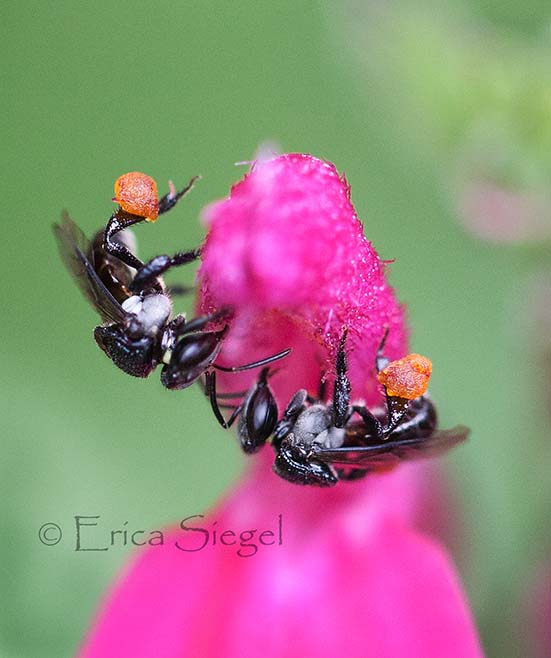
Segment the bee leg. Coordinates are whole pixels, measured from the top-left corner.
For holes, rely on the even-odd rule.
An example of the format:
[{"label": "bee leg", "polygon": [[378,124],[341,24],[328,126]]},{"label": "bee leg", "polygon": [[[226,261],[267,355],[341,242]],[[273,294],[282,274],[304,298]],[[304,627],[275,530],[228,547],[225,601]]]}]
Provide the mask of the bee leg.
[{"label": "bee leg", "polygon": [[[385,386],[385,392],[387,411],[387,423],[383,428],[377,419],[375,419],[381,428],[381,432],[379,438],[385,439],[396,429],[402,420],[409,406],[409,400],[396,396],[388,396]],[[377,374],[389,364],[390,360],[383,355],[384,349],[389,332],[388,325],[385,330],[377,351],[375,363]]]},{"label": "bee leg", "polygon": [[173,297],[180,296],[184,296],[193,292],[194,292],[195,288],[194,286],[188,286],[177,284],[167,288],[167,293]]},{"label": "bee leg", "polygon": [[[119,259],[134,269],[139,270],[144,264],[123,245],[113,240],[114,236],[121,231],[145,220],[145,217],[131,214],[119,208],[110,218],[105,228],[103,245],[106,251]],[[191,190],[198,177],[194,177],[182,191],[176,192],[173,187],[166,195],[159,200],[159,214],[163,214],[173,208],[176,204],[187,192]]]},{"label": "bee leg", "polygon": [[[224,393],[216,393],[217,400],[232,400],[242,398],[250,391],[245,390],[243,391],[239,391]],[[198,383],[206,395],[207,393],[206,386],[206,382],[199,378]],[[221,404],[219,408],[224,408]],[[235,408],[233,405],[231,408]]]},{"label": "bee leg", "polygon": [[375,364],[377,373],[378,373],[386,367],[390,361],[383,355],[384,349],[389,332],[389,328],[387,326],[384,332],[383,337],[378,347],[376,355],[376,360]]},{"label": "bee leg", "polygon": [[139,270],[144,264],[121,243],[113,240],[114,236],[121,231],[145,220],[144,217],[139,216],[128,213],[119,208],[110,218],[106,226],[104,233],[103,246],[106,251],[134,269]]},{"label": "bee leg", "polygon": [[365,425],[366,433],[366,437],[375,438],[379,440],[384,440],[384,430],[379,420],[364,406],[354,405],[352,408],[354,412],[360,415]]},{"label": "bee leg", "polygon": [[139,268],[130,286],[131,292],[136,293],[142,292],[153,287],[157,282],[158,277],[174,267],[185,265],[194,261],[200,256],[200,249],[194,249],[186,252],[177,252],[174,256],[160,255],[153,258]]},{"label": "bee leg", "polygon": [[403,419],[409,407],[411,400],[395,396],[386,395],[387,407],[387,423],[383,430],[384,438],[388,437],[399,425]]},{"label": "bee leg", "polygon": [[[194,318],[188,322],[183,323],[179,323],[175,329],[175,338],[178,338],[185,334],[202,331],[210,322],[218,322],[227,318],[232,314],[228,308],[224,308],[211,314]],[[219,333],[223,333],[227,331],[227,327],[226,327]]]},{"label": "bee leg", "polygon": [[189,182],[181,191],[177,192],[171,182],[169,184],[169,192],[159,200],[159,215],[171,210],[178,202],[185,195],[192,189],[195,183],[201,176],[194,176]]},{"label": "bee leg", "polygon": [[285,358],[291,351],[290,347],[287,349],[266,358],[246,364],[238,366],[230,367],[220,366],[216,364],[213,364],[213,367],[220,371],[227,372],[239,372],[244,371],[266,365],[275,361]]},{"label": "bee leg", "polygon": [[287,437],[292,430],[296,421],[299,416],[306,408],[305,403],[308,399],[306,390],[301,389],[294,394],[286,408],[281,419],[277,424],[273,434],[272,443],[273,447],[277,449],[279,448],[283,439]]},{"label": "bee leg", "polygon": [[336,376],[334,385],[333,402],[334,427],[339,428],[343,428],[346,424],[349,412],[351,387],[347,372],[347,358],[345,348],[345,344],[347,336],[347,329],[345,329],[341,339],[336,362]]},{"label": "bee leg", "polygon": [[319,383],[318,388],[318,402],[325,403],[327,395],[327,381],[325,378],[325,373],[322,373]]},{"label": "bee leg", "polygon": [[[218,321],[224,314],[228,314],[227,308],[222,311],[219,311],[210,315],[197,317],[187,322],[185,314],[179,314],[170,321],[166,326],[163,333],[161,343],[161,349],[163,353],[167,350],[173,350],[177,340],[184,334],[202,331],[205,326],[212,322]],[[219,332],[221,340],[226,329]]]},{"label": "bee leg", "polygon": [[218,404],[216,389],[216,371],[207,371],[205,374],[205,390],[206,394],[209,398],[212,410],[219,424],[225,429],[229,429],[233,424],[242,410],[242,405],[238,405],[237,407],[228,407],[234,409],[228,421],[225,419],[221,412],[221,408],[228,408],[227,406]]},{"label": "bee leg", "polygon": [[327,382],[325,378],[325,373],[322,372],[320,378],[319,385],[318,383],[317,398],[309,394],[306,399],[311,404],[322,403],[323,405],[326,401],[326,396]]},{"label": "bee leg", "polygon": [[161,349],[163,353],[167,350],[171,350],[173,349],[179,332],[186,323],[186,317],[185,312],[177,315],[171,320],[167,324],[164,329],[161,341]]}]

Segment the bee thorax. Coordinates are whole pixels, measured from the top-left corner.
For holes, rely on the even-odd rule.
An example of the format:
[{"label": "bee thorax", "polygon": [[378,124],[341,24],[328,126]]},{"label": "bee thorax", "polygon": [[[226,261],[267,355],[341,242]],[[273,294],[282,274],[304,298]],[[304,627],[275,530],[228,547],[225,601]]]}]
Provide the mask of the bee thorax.
[{"label": "bee thorax", "polygon": [[297,419],[293,428],[293,435],[294,441],[306,446],[310,446],[315,443],[330,448],[339,447],[343,444],[345,433],[343,428],[334,428],[331,410],[327,406],[319,404],[314,404],[303,411]]},{"label": "bee thorax", "polygon": [[143,297],[136,295],[132,296],[125,300],[122,305],[123,309],[128,313],[135,315],[145,335],[155,336],[167,322],[172,310],[172,305],[170,300],[165,294],[150,294]]},{"label": "bee thorax", "polygon": [[330,449],[339,448],[343,445],[345,437],[345,429],[332,426],[326,430],[317,435],[314,442],[324,448]]}]

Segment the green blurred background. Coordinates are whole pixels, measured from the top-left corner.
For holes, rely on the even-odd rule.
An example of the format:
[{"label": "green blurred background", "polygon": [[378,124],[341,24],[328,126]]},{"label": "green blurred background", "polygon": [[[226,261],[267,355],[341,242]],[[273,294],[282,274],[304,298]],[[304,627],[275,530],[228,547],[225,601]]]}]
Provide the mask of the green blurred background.
[{"label": "green blurred background", "polygon": [[[333,161],[350,179],[354,202],[368,235],[383,258],[395,258],[391,279],[409,310],[413,349],[431,355],[435,365],[433,389],[445,426],[460,422],[472,426],[472,441],[445,462],[463,513],[452,547],[475,612],[488,656],[521,656],[520,627],[537,567],[551,557],[549,412],[550,327],[535,320],[534,276],[550,282],[551,258],[544,241],[520,246],[483,243],[460,226],[458,207],[462,188],[476,174],[520,192],[549,188],[551,89],[549,85],[549,2],[533,0],[440,3],[294,2],[101,2],[4,2],[1,11],[4,116],[2,145],[3,221],[7,247],[3,262],[2,419],[2,530],[0,579],[5,611],[0,631],[0,656],[11,658],[72,655],[102,594],[130,553],[130,547],[95,553],[76,553],[71,535],[54,548],[39,543],[36,530],[49,520],[69,529],[75,515],[100,515],[102,528],[154,528],[207,509],[237,476],[244,463],[233,441],[215,425],[199,390],[171,394],[163,390],[156,375],[149,381],[132,380],[116,370],[99,352],[91,336],[97,318],[84,302],[59,262],[50,227],[65,206],[88,234],[98,229],[111,212],[112,183],[123,172],[141,169],[156,178],[162,190],[170,177],[180,185],[199,172],[204,178],[171,217],[136,230],[143,256],[197,245],[204,234],[198,219],[203,205],[224,195],[244,171],[232,163],[252,158],[259,144],[272,139],[284,151],[308,152]],[[478,152],[481,173],[466,166]]]}]

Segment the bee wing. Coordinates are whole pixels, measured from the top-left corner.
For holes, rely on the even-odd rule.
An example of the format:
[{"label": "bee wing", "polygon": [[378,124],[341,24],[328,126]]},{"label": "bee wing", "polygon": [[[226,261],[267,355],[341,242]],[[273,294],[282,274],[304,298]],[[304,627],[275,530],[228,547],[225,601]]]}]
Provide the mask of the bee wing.
[{"label": "bee wing", "polygon": [[118,302],[105,286],[95,271],[87,256],[90,252],[90,244],[86,237],[78,226],[69,216],[67,212],[63,210],[61,224],[53,224],[53,231],[57,242],[60,255],[67,269],[83,293],[104,321],[119,323],[124,321],[127,315]]},{"label": "bee wing", "polygon": [[394,465],[400,461],[404,461],[437,456],[446,452],[458,444],[466,440],[470,431],[466,426],[457,426],[448,430],[436,430],[428,437],[421,437],[409,439],[382,441],[374,445],[355,447],[344,447],[333,449],[315,448],[315,456],[323,461],[336,466],[373,469]]}]

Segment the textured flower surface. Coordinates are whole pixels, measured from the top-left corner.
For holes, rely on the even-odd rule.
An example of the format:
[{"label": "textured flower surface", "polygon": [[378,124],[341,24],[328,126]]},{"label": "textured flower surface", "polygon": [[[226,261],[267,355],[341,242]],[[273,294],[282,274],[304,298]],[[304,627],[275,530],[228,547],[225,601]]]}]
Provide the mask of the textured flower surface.
[{"label": "textured flower surface", "polygon": [[[387,326],[390,330],[385,352],[392,360],[407,352],[403,313],[385,279],[383,265],[372,246],[364,237],[363,228],[351,203],[349,186],[331,164],[302,154],[292,154],[255,164],[250,174],[232,188],[230,198],[213,204],[205,214],[210,229],[203,252],[201,310],[207,314],[228,305],[235,309],[235,320],[221,355],[231,364],[253,360],[289,347],[294,351],[285,362],[281,375],[273,378],[272,383],[279,400],[285,404],[291,394],[301,387],[317,392],[321,370],[331,376],[338,344],[344,326],[349,330],[347,347],[353,396],[370,404],[380,401],[380,388],[374,374],[375,353]],[[224,385],[234,388],[243,385],[234,374],[226,376]]]},{"label": "textured flower surface", "polygon": [[[165,535],[165,544],[143,550],[122,576],[108,598],[80,655],[84,658],[161,656],[165,658],[204,657],[358,658],[477,657],[482,655],[471,617],[454,570],[441,548],[413,529],[416,520],[421,468],[411,465],[326,490],[292,485],[276,477],[270,470],[271,452],[268,447],[252,460],[248,475],[206,519],[191,525],[234,531],[213,545],[212,533],[204,549],[189,552],[199,533],[174,530]],[[232,364],[249,361],[292,347],[292,355],[280,363],[271,381],[281,407],[299,387],[318,390],[320,377],[332,378],[335,355],[343,327],[347,327],[352,397],[374,406],[381,401],[373,360],[386,326],[389,330],[387,354],[395,359],[407,353],[403,313],[384,277],[384,266],[367,240],[351,204],[348,186],[332,165],[307,155],[288,155],[255,164],[249,174],[233,188],[229,198],[212,205],[206,213],[209,232],[202,256],[200,309],[208,313],[230,305],[235,312],[219,363]],[[243,373],[219,378],[221,391],[250,385],[253,374]]]}]

